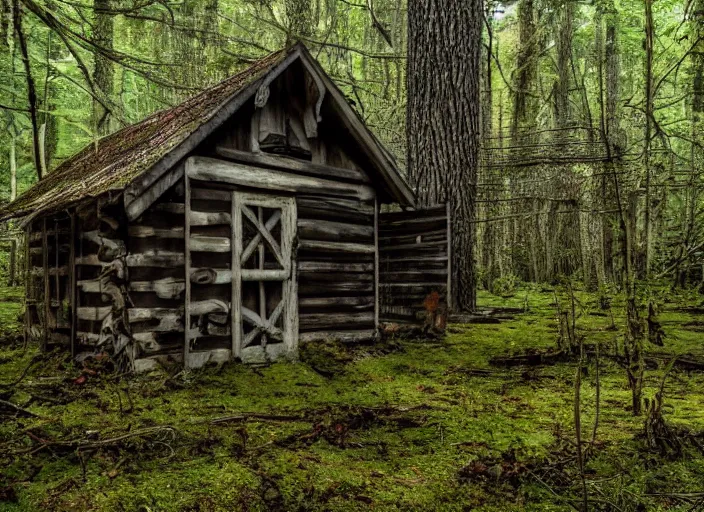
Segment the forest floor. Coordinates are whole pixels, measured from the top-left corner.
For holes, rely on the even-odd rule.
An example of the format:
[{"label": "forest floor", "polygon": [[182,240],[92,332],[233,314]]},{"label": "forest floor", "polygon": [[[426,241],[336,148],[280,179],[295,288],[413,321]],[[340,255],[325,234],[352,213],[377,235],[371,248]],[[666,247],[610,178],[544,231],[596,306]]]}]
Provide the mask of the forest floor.
[{"label": "forest floor", "polygon": [[[443,340],[394,340],[375,345],[350,348],[328,343],[303,349],[301,363],[280,363],[257,368],[234,364],[186,373],[175,368],[119,380],[98,362],[88,369],[74,366],[64,354],[40,355],[34,347],[23,349],[17,335],[20,292],[4,289],[0,295],[0,318],[6,341],[0,349],[0,451],[0,510],[7,511],[197,511],[270,510],[274,511],[433,510],[579,510],[583,488],[577,458],[574,423],[576,359],[548,360],[527,366],[491,365],[492,357],[548,353],[556,350],[557,328],[554,291],[532,287],[503,298],[482,294],[481,304],[527,308],[526,312],[497,324],[452,325]],[[591,355],[583,373],[581,392],[585,482],[591,510],[701,510],[704,505],[704,457],[697,446],[704,444],[704,372],[674,367],[664,382],[664,421],[676,449],[660,451],[647,448],[643,417],[632,417],[626,375],[613,353],[623,331],[623,304],[614,299],[615,331],[595,295],[576,292],[577,329]],[[663,306],[659,318],[666,335],[664,347],[648,345],[644,396],[651,398],[659,388],[669,360],[676,354],[685,361],[704,361],[702,296],[657,292]],[[595,344],[600,343],[600,416],[595,441],[591,443],[597,393]]]}]

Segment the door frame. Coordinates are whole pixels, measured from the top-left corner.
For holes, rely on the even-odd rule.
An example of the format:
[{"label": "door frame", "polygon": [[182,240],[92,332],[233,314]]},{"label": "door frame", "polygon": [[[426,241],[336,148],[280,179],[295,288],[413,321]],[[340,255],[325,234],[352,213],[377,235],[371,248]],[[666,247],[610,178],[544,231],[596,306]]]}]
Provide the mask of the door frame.
[{"label": "door frame", "polygon": [[[282,356],[295,357],[298,344],[298,309],[296,265],[294,250],[296,235],[297,215],[296,202],[294,197],[263,193],[233,191],[231,216],[232,278],[231,313],[232,356],[245,361],[259,359],[262,355],[267,359]],[[268,345],[261,345],[250,347],[244,347],[243,326],[242,281],[256,281],[260,283],[260,293],[263,294],[263,281],[282,281],[281,315],[283,343],[271,345],[273,350],[267,350]],[[249,248],[243,247],[243,213],[257,229],[259,238],[266,240],[274,226],[281,224],[281,241],[279,248],[283,270],[267,270],[261,269],[254,271],[242,268],[242,253]],[[268,222],[253,213],[249,207],[281,209],[280,219],[267,229]],[[268,322],[267,318],[263,319],[254,312],[248,311],[250,318],[258,319],[265,326]],[[260,301],[264,301],[264,296],[260,294]],[[251,251],[245,260],[251,257]],[[263,351],[256,348],[262,347]]]}]

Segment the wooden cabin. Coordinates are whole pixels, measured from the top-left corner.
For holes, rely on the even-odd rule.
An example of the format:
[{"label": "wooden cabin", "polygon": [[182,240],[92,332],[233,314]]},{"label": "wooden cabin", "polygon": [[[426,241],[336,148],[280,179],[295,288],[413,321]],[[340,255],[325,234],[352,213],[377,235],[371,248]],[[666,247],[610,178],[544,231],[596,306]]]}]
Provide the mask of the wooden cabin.
[{"label": "wooden cabin", "polygon": [[351,342],[374,339],[382,321],[416,322],[429,300],[445,304],[449,286],[449,222],[444,207],[414,211],[415,198],[390,155],[366,127],[338,89],[302,44],[269,55],[245,70],[173,108],[160,111],[85,148],[0,212],[0,220],[21,216],[27,242],[26,336],[46,348],[60,343],[77,356],[106,352],[134,371],[151,368],[164,358],[182,361],[188,368],[233,359],[256,363],[296,355],[298,344],[329,337]]}]

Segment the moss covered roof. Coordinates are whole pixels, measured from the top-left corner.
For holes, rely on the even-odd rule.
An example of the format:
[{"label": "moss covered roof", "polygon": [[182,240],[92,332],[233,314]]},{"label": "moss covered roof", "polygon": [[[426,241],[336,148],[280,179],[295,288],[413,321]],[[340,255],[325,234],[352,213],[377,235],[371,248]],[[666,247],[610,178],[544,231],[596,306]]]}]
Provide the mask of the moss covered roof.
[{"label": "moss covered roof", "polygon": [[215,115],[223,105],[264,75],[286,57],[288,50],[282,50],[264,57],[245,70],[205,90],[175,107],[154,113],[139,123],[126,127],[91,144],[64,162],[56,169],[0,211],[0,220],[29,215],[60,211],[69,205],[85,198],[96,197],[111,191],[121,191],[132,181],[159,161]]}]

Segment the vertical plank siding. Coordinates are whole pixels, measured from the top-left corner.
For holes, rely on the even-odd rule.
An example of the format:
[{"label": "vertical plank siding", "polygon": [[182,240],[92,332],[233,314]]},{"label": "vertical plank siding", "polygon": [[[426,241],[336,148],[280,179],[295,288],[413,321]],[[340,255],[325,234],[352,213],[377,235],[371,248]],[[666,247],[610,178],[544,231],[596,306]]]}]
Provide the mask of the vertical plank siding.
[{"label": "vertical plank siding", "polygon": [[433,292],[437,292],[439,300],[438,307],[448,307],[448,291],[451,284],[449,270],[449,247],[450,227],[446,206],[442,206],[414,211],[381,213],[379,217],[379,257],[380,321],[385,322],[418,323],[423,321],[425,309],[432,306]]}]

